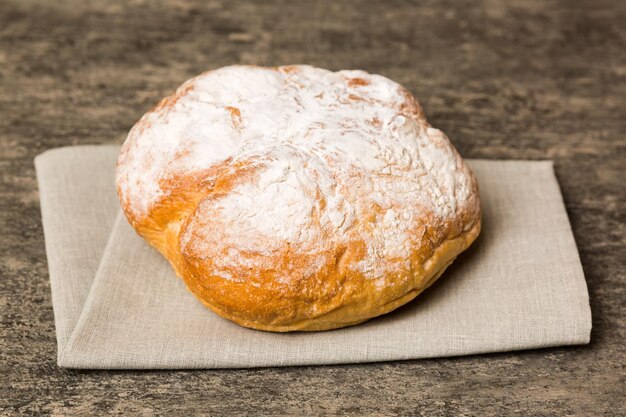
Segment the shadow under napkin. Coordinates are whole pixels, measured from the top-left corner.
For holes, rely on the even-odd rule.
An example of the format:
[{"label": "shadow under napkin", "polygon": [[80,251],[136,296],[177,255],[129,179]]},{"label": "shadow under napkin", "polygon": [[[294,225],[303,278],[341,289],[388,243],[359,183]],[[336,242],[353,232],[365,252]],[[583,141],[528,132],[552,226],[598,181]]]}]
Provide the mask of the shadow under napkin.
[{"label": "shadow under napkin", "polygon": [[[136,234],[119,212],[113,182],[116,147],[69,147],[44,153],[36,159],[59,349],[59,366],[77,368],[151,369],[156,368],[226,368],[366,362],[448,356],[588,343],[591,323],[587,290],[576,247],[550,161],[469,161],[479,180],[483,212],[483,232],[473,247],[457,259],[434,287],[414,301],[392,313],[354,327],[325,332],[276,334],[246,329],[223,319],[200,304],[185,288],[162,257]],[[60,224],[72,218],[72,233],[63,233]],[[71,286],[80,281],[79,288],[91,287],[87,294],[72,291]],[[80,198],[75,195],[80,182]],[[93,259],[100,257],[99,266]]]}]

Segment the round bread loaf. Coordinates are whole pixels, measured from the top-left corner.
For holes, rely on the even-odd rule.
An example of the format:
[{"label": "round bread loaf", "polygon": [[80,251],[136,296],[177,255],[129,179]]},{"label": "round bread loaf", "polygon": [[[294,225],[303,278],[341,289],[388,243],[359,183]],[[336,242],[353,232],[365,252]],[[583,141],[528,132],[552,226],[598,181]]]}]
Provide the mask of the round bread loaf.
[{"label": "round bread loaf", "polygon": [[357,324],[391,311],[413,299],[436,280],[447,266],[476,239],[481,227],[478,190],[475,177],[443,133],[428,124],[418,103],[406,89],[389,79],[361,71],[332,71],[300,65],[279,67],[231,66],[207,72],[184,83],[173,95],[164,99],[132,128],[122,148],[117,164],[117,187],[123,210],[134,229],[166,257],[195,296],[219,315],[247,327],[271,331],[324,330]]}]

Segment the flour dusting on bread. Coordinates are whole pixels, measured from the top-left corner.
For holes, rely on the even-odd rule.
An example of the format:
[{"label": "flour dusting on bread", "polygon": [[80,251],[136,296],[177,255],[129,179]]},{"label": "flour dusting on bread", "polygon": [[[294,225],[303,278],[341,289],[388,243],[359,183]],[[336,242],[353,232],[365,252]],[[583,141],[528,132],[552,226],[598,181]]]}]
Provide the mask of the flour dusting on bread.
[{"label": "flour dusting on bread", "polygon": [[[211,71],[190,80],[139,121],[128,135],[118,162],[118,188],[127,216],[137,224],[150,217],[156,208],[171,201],[182,183],[197,183],[195,193],[205,193],[179,226],[178,249],[186,260],[205,274],[232,282],[247,282],[254,287],[266,285],[301,287],[306,280],[320,280],[324,274],[350,275],[351,271],[382,286],[407,285],[438,246],[475,226],[479,215],[478,196],[474,177],[443,133],[429,125],[416,101],[402,86],[386,78],[361,71],[331,71],[302,65],[272,68],[233,66]],[[319,305],[312,305],[311,312],[320,310]],[[404,283],[397,277],[407,275]]]}]

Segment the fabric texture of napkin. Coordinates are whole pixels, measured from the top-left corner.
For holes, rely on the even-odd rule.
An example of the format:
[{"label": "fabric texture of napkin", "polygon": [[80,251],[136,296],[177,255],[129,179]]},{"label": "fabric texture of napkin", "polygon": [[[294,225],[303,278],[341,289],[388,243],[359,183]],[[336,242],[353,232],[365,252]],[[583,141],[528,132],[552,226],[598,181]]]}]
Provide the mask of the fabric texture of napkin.
[{"label": "fabric texture of napkin", "polygon": [[124,369],[230,368],[372,362],[462,355],[589,343],[591,318],[586,284],[572,233],[551,161],[502,161],[468,160],[479,180],[483,214],[483,231],[471,249],[460,255],[433,287],[396,311],[354,327],[324,332],[279,334],[246,329],[217,316],[194,298],[163,257],[140,238],[122,216],[114,187],[114,167],[119,146],[79,146],[48,151],[35,158],[57,336],[59,366],[71,368]]}]

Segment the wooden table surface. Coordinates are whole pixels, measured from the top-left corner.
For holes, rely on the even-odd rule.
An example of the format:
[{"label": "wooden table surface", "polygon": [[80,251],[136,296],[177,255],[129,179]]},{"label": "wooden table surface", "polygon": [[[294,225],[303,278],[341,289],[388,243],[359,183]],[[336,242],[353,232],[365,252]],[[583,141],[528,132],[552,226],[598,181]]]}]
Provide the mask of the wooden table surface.
[{"label": "wooden table surface", "polygon": [[[625,415],[626,375],[625,259],[626,227],[626,1],[449,1],[445,2],[363,1],[178,1],[167,4],[143,1],[59,2],[0,0],[0,322],[0,413],[8,415],[155,415],[478,415]],[[62,370],[56,366],[56,343],[33,157],[46,149],[76,144],[120,143],[133,123],[162,97],[186,79],[205,70],[233,63],[278,64],[307,63],[333,69],[358,68],[385,75],[407,86],[419,98],[432,124],[446,132],[464,157],[479,158],[553,159],[587,278],[593,316],[592,343],[586,346],[442,359],[357,365],[238,370],[115,372]]]}]

